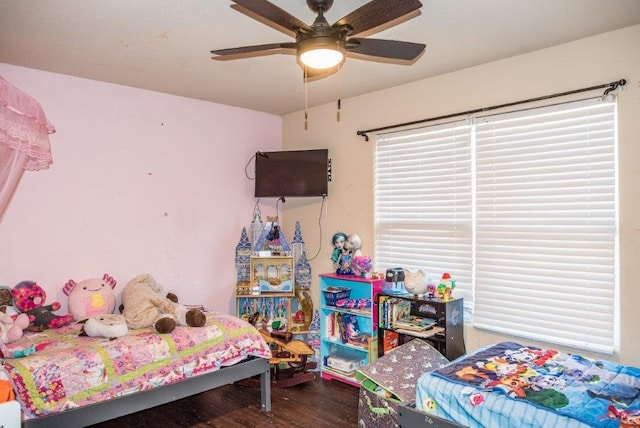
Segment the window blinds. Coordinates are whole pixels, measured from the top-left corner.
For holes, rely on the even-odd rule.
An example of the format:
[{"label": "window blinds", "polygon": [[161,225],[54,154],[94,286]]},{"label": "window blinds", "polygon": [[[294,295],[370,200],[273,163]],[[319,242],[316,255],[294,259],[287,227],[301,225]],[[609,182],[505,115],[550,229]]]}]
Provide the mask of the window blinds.
[{"label": "window blinds", "polygon": [[383,271],[387,268],[398,266],[413,270],[420,269],[427,270],[437,284],[443,271],[451,273],[456,281],[455,295],[471,300],[472,294],[472,243],[473,239],[472,222],[472,189],[471,126],[465,122],[386,135],[376,137],[375,172],[375,233],[374,260],[377,270]]},{"label": "window blinds", "polygon": [[615,308],[617,272],[617,249],[615,103],[595,99],[475,119],[475,124],[460,122],[376,136],[375,165],[375,238],[374,259],[377,271],[392,266],[427,269],[436,282],[442,272],[450,272],[458,282],[453,294],[465,298],[465,305],[473,309],[475,326],[500,333],[601,352],[612,352],[615,345]]},{"label": "window blinds", "polygon": [[614,345],[614,310],[616,290],[616,199],[615,104],[593,100],[480,119],[476,127],[476,239],[474,325],[498,332],[601,352],[612,352]]}]

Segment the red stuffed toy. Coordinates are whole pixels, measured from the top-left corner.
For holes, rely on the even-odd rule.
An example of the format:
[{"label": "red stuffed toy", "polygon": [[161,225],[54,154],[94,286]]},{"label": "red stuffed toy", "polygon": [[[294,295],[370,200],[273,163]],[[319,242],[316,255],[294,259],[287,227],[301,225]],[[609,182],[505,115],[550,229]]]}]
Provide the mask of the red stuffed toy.
[{"label": "red stuffed toy", "polygon": [[15,286],[11,291],[14,300],[14,304],[18,311],[28,314],[30,319],[33,317],[32,325],[45,328],[58,328],[69,324],[73,322],[73,316],[69,314],[59,316],[53,313],[61,307],[60,302],[54,302],[48,305],[44,305],[46,298],[46,292],[35,281],[22,281]]}]

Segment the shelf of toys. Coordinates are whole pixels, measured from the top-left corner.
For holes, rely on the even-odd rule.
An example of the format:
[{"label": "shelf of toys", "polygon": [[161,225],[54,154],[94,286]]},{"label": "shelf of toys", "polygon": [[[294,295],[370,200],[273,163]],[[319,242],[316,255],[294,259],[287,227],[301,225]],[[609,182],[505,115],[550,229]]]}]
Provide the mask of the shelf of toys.
[{"label": "shelf of toys", "polygon": [[321,376],[326,379],[332,379],[355,385],[360,385],[354,376],[357,369],[377,359],[378,351],[377,329],[378,325],[378,312],[374,296],[382,290],[383,280],[359,277],[355,275],[321,274],[319,279],[320,283],[320,334]]}]

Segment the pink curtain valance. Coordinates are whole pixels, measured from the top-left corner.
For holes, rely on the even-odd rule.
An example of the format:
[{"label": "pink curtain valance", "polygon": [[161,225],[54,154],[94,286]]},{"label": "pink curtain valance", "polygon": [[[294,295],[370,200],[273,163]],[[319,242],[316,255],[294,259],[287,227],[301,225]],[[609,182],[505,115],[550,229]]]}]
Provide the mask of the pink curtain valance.
[{"label": "pink curtain valance", "polygon": [[52,162],[51,149],[48,135],[55,132],[55,128],[47,120],[40,104],[34,99],[9,83],[0,76],[0,145],[4,144],[13,149],[27,154],[28,158],[24,168],[28,170],[39,170],[48,168]]}]

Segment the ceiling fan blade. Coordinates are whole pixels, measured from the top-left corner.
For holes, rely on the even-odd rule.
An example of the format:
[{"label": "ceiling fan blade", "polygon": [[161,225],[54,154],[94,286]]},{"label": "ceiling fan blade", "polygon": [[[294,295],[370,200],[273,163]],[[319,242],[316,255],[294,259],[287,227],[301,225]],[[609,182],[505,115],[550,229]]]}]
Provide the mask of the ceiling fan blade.
[{"label": "ceiling fan blade", "polygon": [[373,56],[383,58],[411,61],[417,58],[424,50],[427,45],[417,43],[389,40],[365,38],[349,38],[347,45],[347,51],[350,53]]},{"label": "ceiling fan blade", "polygon": [[[295,50],[296,44],[292,42],[290,43],[275,43],[249,46],[214,50],[210,52],[219,56],[211,58],[213,59],[222,60],[234,59],[249,56],[244,54],[249,54],[264,55],[280,53],[291,53],[295,54]],[[291,52],[286,52],[286,50],[291,50]]]},{"label": "ceiling fan blade", "polygon": [[337,21],[332,27],[338,27],[348,24],[352,29],[349,35],[356,35],[383,25],[417,11],[423,6],[419,0],[372,0]]},{"label": "ceiling fan blade", "polygon": [[305,31],[311,31],[311,27],[302,21],[275,5],[266,0],[233,0],[237,5],[230,6],[233,8],[288,35],[295,37],[299,28]]}]

